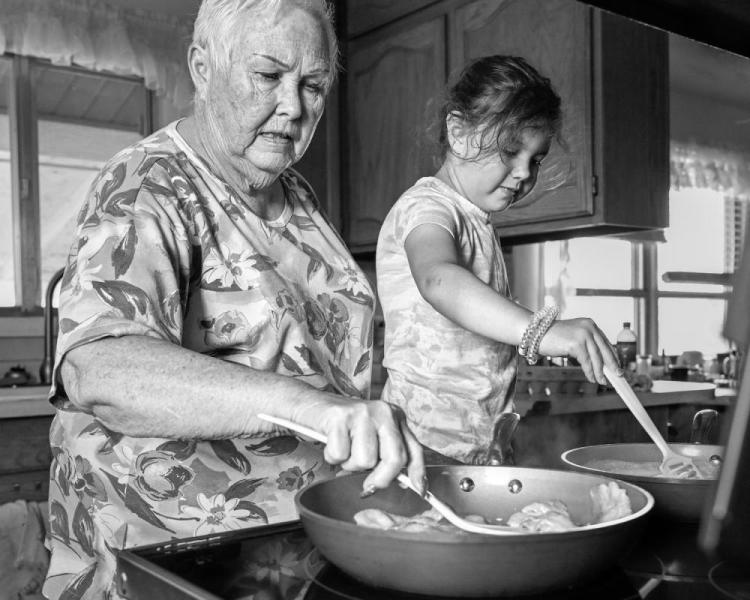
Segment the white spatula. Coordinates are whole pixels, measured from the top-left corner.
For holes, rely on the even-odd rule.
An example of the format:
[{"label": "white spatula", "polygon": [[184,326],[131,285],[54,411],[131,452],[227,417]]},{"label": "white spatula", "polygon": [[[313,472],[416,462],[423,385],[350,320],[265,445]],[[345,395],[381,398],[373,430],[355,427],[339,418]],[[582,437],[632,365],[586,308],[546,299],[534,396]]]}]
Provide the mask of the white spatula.
[{"label": "white spatula", "polygon": [[[523,531],[503,525],[494,525],[482,524],[462,518],[455,513],[451,508],[436,497],[431,492],[426,491],[424,499],[448,521],[457,527],[468,532],[490,535],[516,535],[524,533]],[[258,418],[278,425],[320,442],[327,443],[326,436],[306,427],[285,419],[259,413]],[[409,478],[401,472],[397,479],[401,484],[419,494]]]},{"label": "white spatula", "polygon": [[690,458],[676,453],[670,448],[631,387],[622,375],[618,375],[611,369],[605,365],[603,369],[605,375],[626,405],[662,453],[662,461],[660,465],[660,472],[667,477],[678,478],[702,478],[701,473]]}]

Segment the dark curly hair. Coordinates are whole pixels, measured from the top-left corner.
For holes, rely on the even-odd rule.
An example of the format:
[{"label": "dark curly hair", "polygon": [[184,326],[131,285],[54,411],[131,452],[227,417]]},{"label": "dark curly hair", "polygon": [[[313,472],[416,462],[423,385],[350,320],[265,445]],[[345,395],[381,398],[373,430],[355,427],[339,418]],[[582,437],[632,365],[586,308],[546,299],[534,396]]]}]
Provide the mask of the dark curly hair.
[{"label": "dark curly hair", "polygon": [[446,124],[446,117],[450,114],[457,114],[469,128],[480,133],[477,158],[498,151],[503,158],[520,144],[522,131],[528,127],[543,131],[562,145],[561,135],[562,119],[561,99],[553,88],[549,79],[539,74],[525,59],[513,56],[494,55],[479,58],[466,65],[455,80],[447,88],[431,129],[437,145],[437,159],[442,160],[451,151]]}]

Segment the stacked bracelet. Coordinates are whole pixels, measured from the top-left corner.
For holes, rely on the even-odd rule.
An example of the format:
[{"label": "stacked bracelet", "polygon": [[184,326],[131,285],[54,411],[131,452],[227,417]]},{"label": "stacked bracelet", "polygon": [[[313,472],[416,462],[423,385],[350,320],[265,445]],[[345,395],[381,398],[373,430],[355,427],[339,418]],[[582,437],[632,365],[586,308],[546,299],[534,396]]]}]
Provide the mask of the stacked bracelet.
[{"label": "stacked bracelet", "polygon": [[533,314],[530,322],[523,334],[519,348],[519,354],[524,357],[529,365],[535,364],[538,360],[538,349],[542,339],[547,332],[559,313],[559,308],[555,305],[548,305]]}]

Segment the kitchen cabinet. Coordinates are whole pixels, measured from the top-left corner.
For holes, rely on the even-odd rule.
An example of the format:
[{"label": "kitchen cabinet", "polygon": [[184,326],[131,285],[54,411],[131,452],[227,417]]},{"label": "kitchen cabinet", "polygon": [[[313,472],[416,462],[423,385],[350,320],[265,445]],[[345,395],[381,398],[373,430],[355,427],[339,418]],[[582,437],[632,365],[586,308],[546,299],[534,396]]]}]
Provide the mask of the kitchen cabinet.
[{"label": "kitchen cabinet", "polygon": [[49,386],[20,386],[11,388],[0,388],[0,504],[17,500],[28,500],[43,501],[47,499],[51,456],[49,441],[49,430],[55,411],[47,399]]},{"label": "kitchen cabinet", "polygon": [[516,54],[524,57],[552,80],[563,100],[565,150],[557,146],[547,160],[536,191],[518,205],[493,217],[505,245],[584,235],[613,234],[668,226],[668,50],[666,33],[571,0],[443,0],[348,42],[347,103],[343,144],[347,149],[343,176],[347,209],[344,218],[346,239],[355,252],[374,249],[380,224],[397,197],[420,177],[434,173],[435,167],[422,143],[429,101],[440,93],[449,72],[457,71],[470,59],[489,54]]},{"label": "kitchen cabinet", "polygon": [[363,0],[348,0],[347,5],[346,32],[348,37],[354,37],[360,34],[367,32],[394,21],[436,2],[438,0]]},{"label": "kitchen cabinet", "polygon": [[430,174],[433,169],[429,153],[416,141],[426,126],[425,108],[429,100],[439,92],[445,79],[445,53],[444,16],[438,15],[418,22],[409,21],[408,28],[396,27],[362,41],[355,41],[348,45],[346,123],[346,135],[341,144],[347,149],[348,168],[344,185],[344,205],[347,241],[354,251],[374,249],[382,222],[394,201],[420,176]]},{"label": "kitchen cabinet", "polygon": [[50,415],[35,416],[0,419],[0,504],[21,499],[41,501],[47,500],[51,457],[49,442],[49,430],[52,419]]},{"label": "kitchen cabinet", "polygon": [[501,3],[490,0],[479,0],[458,8],[454,21],[454,68],[478,56],[493,54],[516,54],[525,57],[551,79],[563,101],[565,123],[563,138],[568,146],[567,153],[557,149],[548,159],[535,193],[510,210],[495,215],[495,223],[504,241],[559,237],[663,227],[668,226],[668,50],[666,33],[571,0],[513,0]]}]

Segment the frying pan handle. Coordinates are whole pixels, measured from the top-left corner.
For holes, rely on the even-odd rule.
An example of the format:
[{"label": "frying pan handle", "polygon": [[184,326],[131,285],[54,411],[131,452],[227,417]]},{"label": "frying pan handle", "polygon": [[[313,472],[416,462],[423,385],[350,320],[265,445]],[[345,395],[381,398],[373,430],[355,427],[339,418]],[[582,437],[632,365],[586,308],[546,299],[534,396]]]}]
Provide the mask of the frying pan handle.
[{"label": "frying pan handle", "polygon": [[695,413],[693,418],[690,439],[690,443],[701,444],[708,443],[708,436],[718,420],[718,412],[714,409],[704,409]]},{"label": "frying pan handle", "polygon": [[489,451],[488,464],[493,466],[506,465],[514,465],[514,450],[512,444],[514,434],[520,419],[520,414],[513,412],[508,412],[500,415],[493,428],[493,435]]}]

